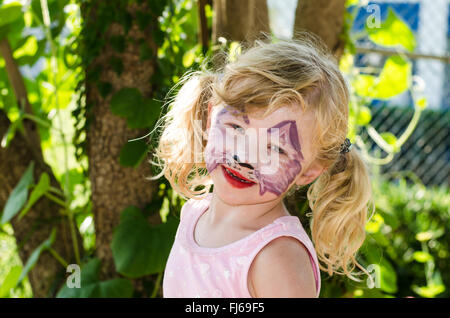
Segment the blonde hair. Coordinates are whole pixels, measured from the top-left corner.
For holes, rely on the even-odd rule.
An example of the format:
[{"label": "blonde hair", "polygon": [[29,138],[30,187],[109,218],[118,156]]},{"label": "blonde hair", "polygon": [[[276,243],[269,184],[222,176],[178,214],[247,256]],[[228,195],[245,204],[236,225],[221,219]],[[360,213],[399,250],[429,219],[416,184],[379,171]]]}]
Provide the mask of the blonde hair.
[{"label": "blonde hair", "polygon": [[[217,72],[206,70],[188,73],[178,85],[182,87],[170,103],[169,110],[156,125],[163,130],[154,156],[159,162],[151,162],[163,169],[154,179],[164,175],[176,191],[185,198],[201,198],[210,191],[212,183],[202,156],[207,141],[205,137],[208,103],[215,105],[222,102],[241,111],[246,104],[266,109],[264,116],[281,106],[290,105],[300,105],[304,110],[313,112],[316,120],[316,128],[317,162],[327,169],[309,188],[307,194],[312,212],[310,224],[312,238],[320,262],[320,268],[330,274],[344,274],[353,280],[357,280],[353,271],[356,266],[368,273],[356,260],[356,252],[364,242],[368,208],[371,197],[371,185],[367,168],[354,147],[346,154],[340,154],[340,147],[347,135],[349,92],[345,79],[340,72],[335,59],[318,38],[310,34],[304,34],[298,40],[278,40],[272,43],[264,40],[256,40],[255,45],[247,49]],[[201,160],[193,160],[199,151]]]}]

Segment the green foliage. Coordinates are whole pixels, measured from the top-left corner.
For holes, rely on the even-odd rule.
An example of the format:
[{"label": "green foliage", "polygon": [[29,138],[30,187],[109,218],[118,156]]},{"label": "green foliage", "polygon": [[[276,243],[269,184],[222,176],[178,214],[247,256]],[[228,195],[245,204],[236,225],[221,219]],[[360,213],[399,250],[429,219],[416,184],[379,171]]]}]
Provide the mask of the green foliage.
[{"label": "green foliage", "polygon": [[[95,105],[86,102],[85,83],[94,84],[103,98],[110,98],[110,110],[114,115],[124,118],[131,129],[152,129],[158,117],[164,115],[166,109],[161,103],[185,72],[201,68],[218,46],[210,46],[206,51],[198,42],[198,2],[193,0],[135,1],[138,5],[146,5],[150,10],[139,10],[134,17],[127,10],[128,0],[115,1],[113,10],[109,1],[84,1],[77,3],[67,0],[48,2],[51,24],[45,26],[41,5],[44,1],[32,1],[29,8],[16,4],[0,7],[0,34],[6,34],[18,65],[35,67],[40,59],[42,66],[33,78],[25,78],[25,84],[35,117],[28,118],[38,123],[44,155],[62,189],[58,191],[50,187],[49,176],[44,172],[36,186],[29,168],[11,194],[2,215],[3,226],[23,209],[20,215],[26,218],[27,211],[44,195],[61,205],[63,214],[80,229],[86,252],[93,253],[95,248],[95,234],[87,171],[86,138]],[[358,284],[336,277],[323,280],[322,296],[347,297],[402,297],[412,295],[424,297],[449,296],[445,287],[450,281],[448,264],[449,242],[443,234],[448,230],[448,189],[428,189],[400,181],[396,184],[381,182],[376,185],[376,212],[366,227],[368,237],[361,251],[361,261],[365,267],[373,264],[371,273],[375,274],[375,288],[369,289],[367,279]],[[380,70],[362,70],[355,67],[353,57],[355,40],[344,34],[348,41],[346,53],[341,60],[340,68],[349,76],[352,87],[350,106],[351,140],[357,140],[360,129],[367,129],[380,146],[392,153],[397,152],[417,123],[418,117],[427,104],[426,99],[411,86],[411,62],[402,55],[389,57]],[[119,226],[114,231],[111,247],[118,273],[131,279],[157,274],[158,278],[151,294],[156,296],[161,276],[178,226],[178,217],[183,201],[171,188],[167,180],[160,179],[158,194],[141,210],[131,206],[123,210]],[[102,68],[93,63],[106,48],[116,54],[125,53],[130,44],[138,44],[140,61],[154,60],[154,74],[147,80],[152,89],[151,94],[144,96],[138,88],[131,86],[115,92],[109,81],[100,79]],[[388,132],[379,134],[369,125],[372,117],[367,104],[373,99],[388,99],[408,91],[412,91],[417,111],[411,125],[400,138]],[[105,281],[99,279],[100,261],[94,258],[81,266],[81,288],[60,287],[57,297],[132,297],[133,289],[130,279],[121,278]],[[377,45],[413,50],[416,45],[414,35],[404,22],[391,10],[379,29],[366,29],[366,35]],[[55,253],[51,248],[55,235],[54,230],[51,236],[37,247],[23,267],[19,261],[10,264],[3,273],[0,265],[0,296],[13,296],[26,285],[26,276],[43,252]],[[0,58],[0,107],[6,111],[12,123],[2,140],[2,147],[7,147],[12,138],[21,128],[21,122],[25,117],[22,106],[17,104],[4,67],[4,61]],[[140,139],[124,143],[117,161],[128,168],[139,166],[152,146]],[[134,25],[151,36],[157,47],[155,52],[147,41],[133,39],[129,32]],[[118,76],[126,72],[120,58],[112,54],[106,62]],[[123,35],[108,36],[108,29],[114,24],[123,26]],[[240,52],[238,42],[228,42],[232,58]],[[147,218],[159,214],[163,224],[151,225]],[[32,28],[40,30],[44,36],[21,35]],[[206,12],[209,29],[212,23],[212,9],[207,5]],[[80,5],[85,16],[95,13],[95,19],[80,20]],[[350,29],[352,14],[346,14],[346,31]],[[1,236],[12,239],[12,231]],[[347,0],[348,5],[356,5],[357,1]],[[69,35],[60,32],[66,26]],[[27,296],[32,293],[28,290],[20,294]]]},{"label": "green foliage", "polygon": [[2,212],[1,225],[2,225],[9,221],[18,213],[25,203],[27,199],[29,186],[33,183],[33,178],[34,162],[32,161],[21,178],[19,182],[13,190],[6,203],[3,213]]},{"label": "green foliage", "polygon": [[[449,292],[446,288],[450,283],[450,265],[447,260],[450,252],[450,238],[444,234],[450,230],[450,197],[449,188],[443,187],[425,188],[421,183],[412,183],[403,178],[399,178],[392,181],[380,179],[374,182],[375,212],[366,226],[367,238],[359,254],[359,260],[366,269],[372,264],[378,267],[378,282],[370,289],[369,279],[366,275],[361,283],[353,283],[342,277],[329,279],[323,277],[322,297],[391,297],[448,297]],[[375,272],[369,270],[370,275]]]},{"label": "green foliage", "polygon": [[[41,145],[45,161],[51,166],[54,174],[62,189],[50,187],[50,176],[46,172],[41,175],[36,185],[33,180],[33,162],[29,167],[8,199],[2,214],[2,223],[4,227],[10,225],[7,223],[20,212],[18,220],[24,218],[29,211],[44,195],[61,206],[59,212],[73,223],[73,213],[85,210],[88,200],[89,190],[87,177],[80,179],[75,171],[82,174],[85,163],[75,161],[73,153],[75,149],[69,142],[72,131],[70,113],[73,103],[74,90],[77,85],[77,78],[81,71],[74,49],[75,40],[79,31],[77,19],[77,8],[71,0],[45,1],[33,1],[28,2],[0,5],[1,24],[0,29],[1,36],[5,36],[11,47],[14,59],[19,66],[29,66],[30,72],[23,72],[23,78],[33,114],[25,113],[23,104],[18,105],[5,68],[5,61],[0,57],[0,106],[7,114],[11,122],[7,132],[2,138],[1,147],[8,147],[15,133],[23,133],[22,120],[26,118],[37,123],[38,131],[42,141]],[[18,296],[21,290],[23,296],[31,296],[31,291],[26,276],[39,259],[41,254],[46,251],[57,257],[56,253],[51,247],[56,235],[54,230],[49,238],[40,244],[31,254],[28,260],[24,260],[25,265],[17,281],[14,266],[22,266],[20,262],[16,265],[10,266],[6,276],[1,272],[0,282],[6,277],[5,296]],[[48,9],[50,21],[42,13],[42,7]],[[13,232],[7,234],[8,238],[14,238]],[[68,32],[61,33],[64,26]],[[81,187],[83,193],[77,196]],[[8,254],[2,253],[2,257]]]},{"label": "green foliage", "polygon": [[25,216],[28,211],[36,201],[44,195],[50,188],[50,180],[48,174],[44,172],[43,174],[42,172],[40,179],[38,183],[34,188],[26,205],[19,215],[19,220],[24,216]]},{"label": "green foliage", "polygon": [[130,128],[145,128],[153,126],[158,118],[160,106],[158,102],[152,99],[146,98],[143,97],[137,88],[124,88],[114,94],[111,100],[111,112],[116,115],[127,119],[127,123]]},{"label": "green foliage", "polygon": [[19,3],[12,3],[4,5],[0,8],[0,27],[7,25],[13,22],[19,18],[21,17],[22,11],[21,13],[22,5]]},{"label": "green foliage", "polygon": [[17,283],[19,283],[25,278],[28,273],[35,265],[38,260],[41,253],[49,249],[53,243],[55,239],[56,233],[56,228],[53,228],[49,238],[43,242],[32,252],[25,265],[22,271]]},{"label": "green foliage", "polygon": [[390,8],[388,8],[388,14],[387,18],[383,22],[380,28],[370,28],[366,23],[365,27],[371,41],[382,46],[391,47],[400,47],[412,52],[416,45],[415,37],[412,31],[406,23]]},{"label": "green foliage", "polygon": [[57,298],[128,298],[132,296],[133,292],[133,288],[132,284],[129,280],[122,278],[118,278],[105,281],[99,281],[99,275],[101,267],[101,261],[95,258],[90,260],[81,267],[80,288],[69,288],[66,284],[61,288],[57,294]]},{"label": "green foliage", "polygon": [[[380,70],[369,67],[357,67],[354,63],[354,55],[356,51],[355,43],[358,38],[366,36],[374,43],[383,47],[399,47],[412,52],[416,44],[414,34],[407,24],[399,18],[395,12],[390,7],[386,19],[382,21],[380,27],[373,27],[366,23],[365,31],[355,36],[350,34],[351,27],[361,4],[357,1],[347,1],[346,5],[351,8],[351,12],[346,12],[343,38],[346,42],[346,50],[340,60],[340,70],[346,74],[351,84],[350,90],[349,117],[349,131],[348,136],[360,149],[365,160],[371,164],[382,165],[386,164],[393,160],[394,154],[399,152],[402,146],[411,135],[418,123],[422,110],[426,108],[427,102],[422,90],[413,82],[412,71],[412,62],[403,54],[392,55],[386,59],[383,66]],[[415,113],[406,130],[398,137],[389,132],[380,134],[370,125],[371,117],[370,110],[367,106],[373,100],[387,100],[406,92],[411,93],[414,103]],[[370,153],[360,135],[363,129],[367,129],[368,134],[379,147],[387,154],[384,158],[380,158],[376,155]]]},{"label": "green foliage", "polygon": [[147,154],[148,150],[148,146],[145,141],[141,140],[135,141],[130,141],[125,144],[121,150],[120,155],[120,164],[123,166],[136,167],[140,164]]},{"label": "green foliage", "polygon": [[115,229],[111,247],[113,254],[115,264],[118,272],[128,277],[133,278],[141,277],[147,275],[163,272],[175,235],[178,224],[177,220],[172,217],[165,223],[156,226],[152,226],[147,222],[143,213],[137,207],[129,207],[122,211],[120,225]]},{"label": "green foliage", "polygon": [[383,68],[379,76],[378,77],[365,74],[359,74],[355,79],[353,83],[356,93],[361,96],[379,99],[389,99],[406,91],[411,86],[412,64],[399,56],[394,56],[387,59]]},{"label": "green foliage", "polygon": [[0,298],[32,297],[32,293],[30,284],[27,277],[20,284],[18,283],[21,272],[22,274],[23,265],[18,254],[18,250],[15,239],[13,235],[13,230],[11,224],[7,223],[0,227],[0,271]]},{"label": "green foliage", "polygon": [[18,284],[20,275],[21,275],[22,270],[22,266],[18,265],[11,267],[9,272],[5,278],[0,286],[0,298],[4,298],[8,296],[10,292],[11,288],[12,289]]}]

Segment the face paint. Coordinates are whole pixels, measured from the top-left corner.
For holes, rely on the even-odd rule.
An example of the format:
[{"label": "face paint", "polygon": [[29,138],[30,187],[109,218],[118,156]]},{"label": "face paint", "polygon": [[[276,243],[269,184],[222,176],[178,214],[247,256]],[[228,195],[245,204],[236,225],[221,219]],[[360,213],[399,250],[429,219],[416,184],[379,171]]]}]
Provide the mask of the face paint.
[{"label": "face paint", "polygon": [[300,162],[304,159],[301,151],[301,147],[298,138],[298,133],[295,120],[287,120],[279,123],[268,130],[269,135],[278,130],[280,144],[279,148],[283,149],[284,154],[279,154],[279,167],[275,173],[265,174],[262,166],[254,172],[260,184],[260,195],[263,195],[267,191],[271,192],[277,195],[281,195],[285,191],[301,170],[302,166]]},{"label": "face paint", "polygon": [[[245,152],[243,156],[238,156],[235,150],[236,136],[244,132],[231,129],[227,123],[237,123],[237,117],[233,115],[233,110],[224,107],[217,114],[215,122],[211,126],[208,141],[205,151],[205,158],[207,169],[210,173],[220,164],[225,164],[230,168],[236,171],[244,177],[259,184],[259,193],[262,197],[266,191],[279,195],[286,191],[288,187],[302,169],[301,161],[304,159],[301,150],[296,123],[294,120],[285,120],[266,130],[267,140],[274,141],[279,141],[270,145],[276,149],[282,149],[281,153],[270,150],[269,158],[271,158],[267,163],[260,160],[256,162],[247,163],[248,152]],[[244,114],[243,119],[246,124],[250,124],[248,117]],[[267,151],[267,145],[262,146],[263,151]],[[248,128],[244,134],[246,137],[246,133],[253,128]],[[275,166],[273,158],[278,158]]]}]

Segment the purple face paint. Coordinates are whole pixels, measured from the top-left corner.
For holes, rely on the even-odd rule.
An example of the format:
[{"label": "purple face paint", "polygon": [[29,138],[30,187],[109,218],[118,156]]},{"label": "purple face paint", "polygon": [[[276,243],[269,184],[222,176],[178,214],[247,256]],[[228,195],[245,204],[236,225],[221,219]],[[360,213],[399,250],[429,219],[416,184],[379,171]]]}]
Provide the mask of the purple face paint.
[{"label": "purple face paint", "polygon": [[282,194],[296,177],[301,170],[302,167],[301,162],[304,158],[302,153],[300,144],[298,138],[298,133],[295,120],[287,120],[281,122],[274,126],[268,129],[268,134],[278,131],[279,137],[280,147],[286,154],[279,154],[279,167],[277,173],[265,174],[263,173],[261,168],[255,171],[256,178],[259,180],[260,186],[260,195],[263,195],[267,191],[271,192],[277,195]]},{"label": "purple face paint", "polygon": [[[210,173],[220,164],[225,164],[238,172],[243,176],[259,184],[260,188],[259,193],[262,197],[266,191],[279,195],[286,191],[288,187],[301,171],[302,167],[301,162],[304,158],[301,150],[296,123],[294,120],[285,120],[266,130],[267,136],[267,140],[272,141],[275,135],[275,143],[270,145],[282,149],[282,153],[274,153],[275,150],[269,149],[269,158],[273,158],[274,155],[278,156],[275,167],[273,165],[274,161],[270,159],[268,163],[259,161],[249,164],[246,158],[249,158],[246,147],[246,152],[243,158],[237,156],[235,146],[237,134],[243,134],[242,130],[234,130],[230,128],[230,123],[238,125],[242,127],[237,116],[232,114],[238,114],[231,109],[223,108],[217,114],[216,119],[211,126],[207,145],[205,151],[205,158],[207,169]],[[248,117],[244,114],[243,119],[246,124],[250,124]],[[263,151],[267,151],[268,145],[259,145]],[[247,131],[253,128],[249,127]]]}]

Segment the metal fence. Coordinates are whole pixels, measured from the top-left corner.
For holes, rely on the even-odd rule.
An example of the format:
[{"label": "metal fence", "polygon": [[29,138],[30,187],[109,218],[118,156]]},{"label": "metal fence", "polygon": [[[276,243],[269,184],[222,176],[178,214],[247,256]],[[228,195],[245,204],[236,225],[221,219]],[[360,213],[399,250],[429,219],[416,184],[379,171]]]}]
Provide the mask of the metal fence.
[{"label": "metal fence", "polygon": [[[450,185],[450,109],[434,109],[423,110],[418,125],[411,136],[402,147],[400,152],[396,154],[393,160],[388,164],[380,167],[381,173],[391,172],[410,171],[414,173],[425,185]],[[372,109],[372,119],[371,124],[380,132],[391,132],[398,136],[405,130],[413,115],[413,109],[401,107],[381,106]],[[368,135],[364,131],[361,136],[369,146],[374,153],[379,149]]]},{"label": "metal fence", "polygon": [[[377,5],[383,22],[390,9],[409,26],[415,36],[416,44],[413,51],[409,52],[402,51],[412,62],[413,66],[412,70],[413,75],[422,79],[425,85],[424,94],[428,101],[428,109],[423,112],[418,126],[410,138],[403,146],[401,152],[397,154],[392,162],[380,168],[382,172],[411,171],[419,177],[425,185],[450,185],[450,92],[450,58],[449,54],[450,42],[450,0],[392,0],[388,1],[371,1],[359,9],[352,31],[355,35],[362,29],[371,10],[366,10],[369,6]],[[373,117],[371,124],[380,132],[389,131],[398,136],[404,131],[413,114],[411,92],[406,92],[387,101],[375,100],[370,105]],[[357,50],[356,61],[361,66],[382,67],[387,57],[398,52],[398,49],[388,49],[378,47],[366,37],[361,37],[356,42]],[[372,144],[372,150],[378,149]]]},{"label": "metal fence", "polygon": [[[352,34],[356,35],[363,29],[368,17],[374,13],[373,5],[377,7],[383,22],[386,18],[390,9],[409,26],[415,36],[416,44],[412,52],[406,52],[402,49],[402,53],[413,61],[413,74],[421,78],[426,83],[425,94],[430,108],[450,108],[449,92],[450,88],[450,69],[449,65],[450,59],[449,53],[450,41],[450,0],[399,0],[381,1],[368,1],[366,6],[362,6],[359,10],[352,29]],[[396,48],[388,49],[379,47],[368,38],[364,36],[356,39],[358,64],[362,66],[382,67],[385,57],[399,52]],[[390,100],[388,104],[407,105],[411,102],[407,92]]]},{"label": "metal fence", "polygon": [[[411,137],[403,146],[401,152],[396,154],[393,161],[387,165],[381,167],[381,172],[392,172],[408,170],[414,173],[427,185],[450,184],[450,138],[449,134],[450,126],[449,110],[450,106],[450,0],[383,0],[371,1],[359,0],[360,7],[351,30],[351,34],[356,40],[357,53],[355,59],[357,66],[381,69],[388,57],[399,52],[397,48],[379,47],[366,36],[363,31],[368,18],[374,12],[369,8],[377,7],[382,22],[384,22],[390,9],[407,24],[414,34],[416,45],[412,51],[401,50],[412,62],[412,71],[414,76],[422,79],[425,84],[424,94],[428,102],[428,109],[423,112],[418,126]],[[406,92],[387,100],[373,100],[370,106],[372,113],[372,125],[381,132],[388,131],[398,136],[404,131],[413,114],[413,105],[411,93]],[[269,12],[271,27],[274,33],[280,36],[291,37],[295,10],[297,4],[297,0],[288,0],[282,1],[268,0]],[[363,138],[367,139],[370,144],[367,134],[363,133]],[[372,150],[376,151],[377,147],[372,144]]]}]

